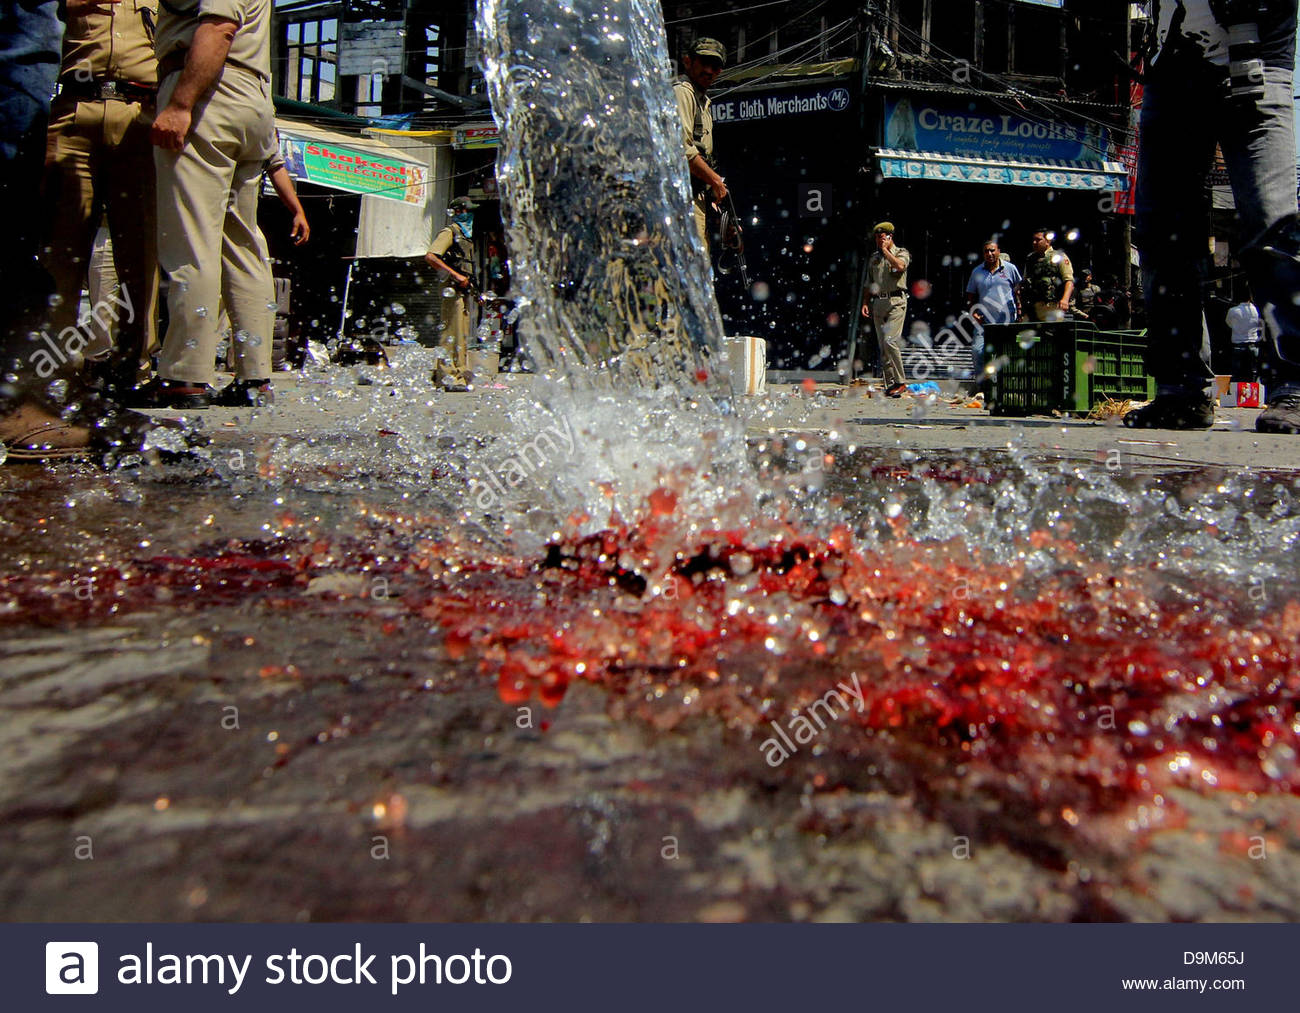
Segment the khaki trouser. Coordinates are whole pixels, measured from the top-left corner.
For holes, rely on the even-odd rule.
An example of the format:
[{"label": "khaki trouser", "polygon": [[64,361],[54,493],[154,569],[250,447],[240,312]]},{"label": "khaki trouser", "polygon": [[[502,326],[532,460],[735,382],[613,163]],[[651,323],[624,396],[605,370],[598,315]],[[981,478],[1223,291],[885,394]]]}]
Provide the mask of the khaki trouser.
[{"label": "khaki trouser", "polygon": [[694,195],[692,200],[694,221],[704,249],[707,255],[710,249],[706,209],[711,197],[711,191],[706,189]]},{"label": "khaki trouser", "polygon": [[1065,319],[1065,313],[1059,307],[1059,302],[1035,302],[1033,306],[1034,320],[1041,322],[1058,322]]},{"label": "khaki trouser", "polygon": [[[275,300],[268,248],[255,220],[263,163],[275,150],[274,117],[268,85],[256,75],[227,64],[213,92],[195,106],[192,131],[181,152],[154,149],[158,191],[158,258],[170,281],[168,300],[170,319],[159,363],[159,374],[166,379],[203,383],[213,382],[221,305],[223,301],[234,331],[234,370],[240,380],[270,379]],[[165,107],[180,75],[170,73],[160,86],[159,108]]]},{"label": "khaki trouser", "polygon": [[47,141],[43,203],[49,232],[40,260],[54,279],[57,302],[50,312],[50,329],[58,341],[76,333],[78,310],[98,227],[105,216],[112,241],[114,267],[121,290],[116,300],[105,298],[96,305],[93,291],[90,323],[116,332],[110,369],[119,382],[130,384],[149,369],[149,357],[157,347],[158,260],[156,247],[154,165],[149,133],[154,111],[152,104],[111,100],[82,100],[63,95],[53,103]]},{"label": "khaki trouser", "polygon": [[[124,294],[115,265],[111,236],[106,227],[96,233],[87,271],[87,298],[93,310],[85,325],[92,338],[84,353],[87,358],[96,358],[109,355],[114,351],[120,331],[117,321],[110,316],[106,318],[93,312],[95,306],[120,305],[129,298],[129,293]],[[137,377],[144,380],[148,377],[139,377],[140,370],[137,362]],[[150,152],[150,168],[152,168],[152,156]]]},{"label": "khaki trouser", "polygon": [[446,383],[463,384],[467,382],[468,360],[468,339],[471,326],[467,294],[458,292],[450,297],[444,295],[441,301],[441,324],[436,348],[438,356],[434,377],[435,383]]},{"label": "khaki trouser", "polygon": [[906,382],[902,356],[902,337],[907,305],[906,296],[900,294],[892,296],[873,297],[871,301],[871,313],[878,340],[883,375],[886,386],[893,386]]}]

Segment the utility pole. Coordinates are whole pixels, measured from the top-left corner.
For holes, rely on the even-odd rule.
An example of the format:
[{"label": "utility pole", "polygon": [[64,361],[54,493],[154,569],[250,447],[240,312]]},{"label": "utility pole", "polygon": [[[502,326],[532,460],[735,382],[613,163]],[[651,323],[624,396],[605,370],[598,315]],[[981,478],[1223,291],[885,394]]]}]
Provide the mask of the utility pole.
[{"label": "utility pole", "polygon": [[[877,190],[871,164],[871,151],[867,139],[871,137],[873,117],[868,105],[872,60],[875,54],[875,43],[878,35],[883,35],[884,20],[881,16],[879,0],[865,0],[859,12],[860,72],[857,76],[855,101],[858,111],[859,136],[862,140],[861,150],[866,161],[859,169],[859,189],[856,216],[859,221],[858,234],[864,235],[866,211]],[[867,258],[860,243],[853,252],[856,281],[852,294],[852,301],[848,309],[849,321],[846,357],[848,362],[847,379],[853,379],[856,375],[857,352],[863,319],[861,315],[862,297],[866,282],[865,270]]]},{"label": "utility pole", "polygon": [[[1131,292],[1133,276],[1132,269],[1132,240],[1133,214],[1122,214],[1121,237],[1123,246],[1122,255],[1122,272],[1123,288],[1125,292]],[[1129,54],[1132,61],[1132,4],[1124,4],[1123,9],[1123,25],[1125,45],[1125,53]],[[1127,80],[1127,90],[1130,97],[1128,115],[1131,142],[1138,140],[1131,100],[1133,81]]]}]

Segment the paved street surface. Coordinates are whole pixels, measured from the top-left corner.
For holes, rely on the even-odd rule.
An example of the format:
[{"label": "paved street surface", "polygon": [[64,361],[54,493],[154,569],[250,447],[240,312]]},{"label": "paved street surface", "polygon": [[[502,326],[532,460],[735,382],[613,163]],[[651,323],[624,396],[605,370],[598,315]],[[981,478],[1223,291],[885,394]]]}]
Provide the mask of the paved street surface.
[{"label": "paved street surface", "polygon": [[[0,912],[9,920],[1294,920],[1300,917],[1300,815],[1294,646],[1300,630],[1292,585],[1257,567],[1294,568],[1300,439],[1255,435],[1251,410],[1225,410],[1212,433],[1150,433],[1079,419],[996,419],[959,403],[872,397],[864,387],[779,387],[742,408],[755,456],[787,454],[801,442],[836,457],[825,478],[869,543],[880,593],[769,586],[773,629],[797,628],[803,646],[777,659],[757,638],[715,657],[669,611],[643,612],[614,564],[573,549],[551,575],[458,520],[457,490],[438,477],[437,453],[465,431],[506,433],[506,409],[531,386],[518,374],[470,394],[436,393],[412,382],[425,368],[411,351],[398,375],[360,366],[279,379],[272,408],[201,412],[213,444],[207,465],[108,475],[83,465],[0,468]],[[996,518],[1003,483],[1054,468],[1042,489],[1073,538],[1035,531],[979,554],[956,538],[925,544],[956,505]],[[837,714],[783,763],[770,762],[771,723],[851,676],[898,680],[911,691],[872,701],[888,712]],[[1130,493],[1158,490],[1182,528],[1154,510],[1145,522],[1150,559],[1126,543],[1124,510],[1100,502],[1069,512],[1089,473]],[[1134,680],[1113,738],[1086,734],[1060,711],[1126,670]],[[1178,651],[1182,672],[1223,680],[1212,707],[1234,707],[1232,730],[1216,717],[1186,740],[1177,721],[1200,720],[1195,678],[1174,694],[1151,651]],[[984,680],[949,732],[908,716],[933,705],[929,685],[960,677]],[[960,600],[893,608],[940,572],[964,587],[987,579],[987,614]],[[776,581],[757,555],[724,563],[737,597],[749,567]],[[1057,554],[1062,574],[1035,577],[1033,551]],[[574,643],[567,693],[548,666]],[[883,629],[885,612],[921,640],[862,632]],[[846,593],[858,616],[822,621]],[[1002,684],[1012,660],[1039,682]],[[1216,669],[1215,643],[1243,665]],[[1276,675],[1249,683],[1249,657]],[[934,643],[958,643],[941,662]]]}]

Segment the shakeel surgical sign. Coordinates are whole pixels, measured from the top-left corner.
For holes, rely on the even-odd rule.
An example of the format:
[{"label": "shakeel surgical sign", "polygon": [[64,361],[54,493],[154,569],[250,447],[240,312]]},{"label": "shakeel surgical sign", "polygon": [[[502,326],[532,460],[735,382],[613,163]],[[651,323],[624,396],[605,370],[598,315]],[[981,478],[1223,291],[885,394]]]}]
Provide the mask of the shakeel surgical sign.
[{"label": "shakeel surgical sign", "polygon": [[422,206],[428,198],[428,166],[402,158],[396,154],[341,144],[308,135],[296,135],[281,128],[280,151],[290,175],[295,179],[339,190]]}]

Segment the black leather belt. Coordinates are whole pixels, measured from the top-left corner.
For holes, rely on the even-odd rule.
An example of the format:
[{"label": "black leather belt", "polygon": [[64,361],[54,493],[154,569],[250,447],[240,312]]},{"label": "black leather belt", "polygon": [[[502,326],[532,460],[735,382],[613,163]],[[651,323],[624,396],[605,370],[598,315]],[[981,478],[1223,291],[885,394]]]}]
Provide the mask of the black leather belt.
[{"label": "black leather belt", "polygon": [[156,86],[115,79],[100,78],[87,81],[72,79],[63,80],[60,85],[60,94],[71,96],[83,101],[116,100],[127,102],[151,102],[155,100],[157,90]]}]

